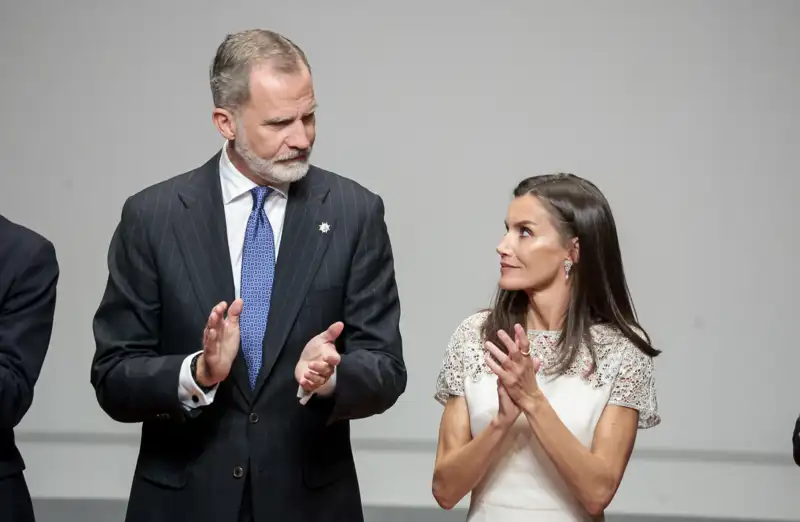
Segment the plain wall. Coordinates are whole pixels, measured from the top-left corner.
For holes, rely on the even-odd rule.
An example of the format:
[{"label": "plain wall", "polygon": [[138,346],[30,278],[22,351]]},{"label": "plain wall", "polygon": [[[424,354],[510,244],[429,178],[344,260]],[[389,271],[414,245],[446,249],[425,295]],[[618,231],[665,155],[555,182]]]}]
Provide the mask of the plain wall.
[{"label": "plain wall", "polygon": [[17,431],[33,494],[38,497],[127,498],[138,442],[138,426],[113,423],[98,407],[88,377],[94,345],[90,323],[105,286],[107,248],[125,198],[144,187],[200,165],[219,149],[223,141],[212,125],[207,66],[225,34],[250,27],[274,28],[305,49],[312,64],[319,107],[315,164],[355,179],[384,197],[396,261],[409,380],[407,392],[388,414],[353,424],[353,436],[365,504],[433,507],[430,481],[441,407],[431,398],[448,337],[463,318],[489,302],[498,276],[496,252],[511,191],[524,176],[565,170],[591,179],[607,194],[616,216],[628,279],[641,321],[664,354],[656,360],[661,426],[641,434],[625,480],[611,509],[615,513],[790,519],[800,512],[800,471],[791,461],[790,433],[800,409],[796,375],[800,360],[795,338],[797,279],[795,265],[800,129],[800,3],[789,1],[545,1],[265,2],[47,1],[3,2],[0,18],[0,97],[5,103],[0,143],[0,212],[45,234],[56,244],[62,271],[54,337],[31,411]]}]

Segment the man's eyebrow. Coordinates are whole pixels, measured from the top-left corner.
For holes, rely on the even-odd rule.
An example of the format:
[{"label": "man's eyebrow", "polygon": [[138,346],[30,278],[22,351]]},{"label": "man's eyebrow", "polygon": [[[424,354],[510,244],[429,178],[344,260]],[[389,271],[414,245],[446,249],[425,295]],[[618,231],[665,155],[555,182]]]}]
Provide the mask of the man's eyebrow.
[{"label": "man's eyebrow", "polygon": [[295,119],[292,117],[288,117],[278,116],[280,117],[276,117],[265,120],[264,123],[269,124],[278,124],[287,123],[292,121]]},{"label": "man's eyebrow", "polygon": [[[281,124],[290,122],[294,120],[294,117],[288,117],[279,116],[265,120],[264,124]],[[306,111],[304,113],[304,117],[312,114],[317,110],[318,106],[316,103]]]}]

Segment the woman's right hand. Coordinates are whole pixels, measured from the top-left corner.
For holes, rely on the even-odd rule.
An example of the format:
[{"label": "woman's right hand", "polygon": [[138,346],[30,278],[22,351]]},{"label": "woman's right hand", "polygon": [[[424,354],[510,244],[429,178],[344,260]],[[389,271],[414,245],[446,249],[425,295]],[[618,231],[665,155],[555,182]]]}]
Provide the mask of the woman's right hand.
[{"label": "woman's right hand", "polygon": [[513,402],[504,386],[499,378],[497,380],[499,407],[498,412],[494,420],[497,425],[502,428],[510,428],[519,416],[521,412],[520,408]]}]

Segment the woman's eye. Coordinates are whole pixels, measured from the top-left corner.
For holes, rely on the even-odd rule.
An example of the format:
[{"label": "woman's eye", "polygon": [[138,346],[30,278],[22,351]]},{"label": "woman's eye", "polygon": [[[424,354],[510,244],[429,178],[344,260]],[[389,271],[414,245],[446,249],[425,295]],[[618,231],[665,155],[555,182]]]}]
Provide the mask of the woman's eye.
[{"label": "woman's eye", "polygon": [[520,231],[520,235],[523,237],[529,237],[533,235],[531,231],[529,229],[525,228],[521,228]]}]

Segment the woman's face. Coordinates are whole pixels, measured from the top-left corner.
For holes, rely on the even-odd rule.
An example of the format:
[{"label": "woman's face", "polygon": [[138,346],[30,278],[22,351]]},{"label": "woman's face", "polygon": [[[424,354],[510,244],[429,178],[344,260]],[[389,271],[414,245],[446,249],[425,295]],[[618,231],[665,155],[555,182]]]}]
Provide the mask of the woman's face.
[{"label": "woman's face", "polygon": [[549,288],[560,279],[562,285],[566,280],[564,261],[570,258],[570,252],[565,248],[564,241],[553,223],[552,216],[538,198],[532,195],[525,195],[515,198],[509,205],[506,220],[507,232],[498,246],[497,251],[500,256],[501,274],[499,285],[502,289],[509,291],[523,290],[538,291]]}]

